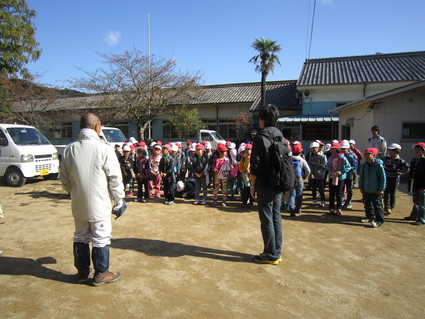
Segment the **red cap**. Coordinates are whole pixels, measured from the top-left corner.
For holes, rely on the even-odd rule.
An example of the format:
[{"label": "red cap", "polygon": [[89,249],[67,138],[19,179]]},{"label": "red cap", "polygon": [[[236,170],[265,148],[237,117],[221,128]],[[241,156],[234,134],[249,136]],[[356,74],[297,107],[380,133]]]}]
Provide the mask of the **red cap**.
[{"label": "red cap", "polygon": [[182,147],[182,144],[178,142],[179,143],[176,143],[177,148],[178,147]]},{"label": "red cap", "polygon": [[205,150],[205,148],[203,144],[197,144],[196,146],[196,150],[197,149]]},{"label": "red cap", "polygon": [[231,142],[230,141],[226,141],[226,145],[231,144]]},{"label": "red cap", "polygon": [[374,148],[366,148],[363,153],[366,154],[366,153],[370,153],[376,155],[378,155],[379,151],[378,153],[378,149]]},{"label": "red cap", "polygon": [[136,148],[136,146],[132,144],[131,146],[130,144],[130,149],[133,150],[137,149]]},{"label": "red cap", "polygon": [[202,141],[201,144],[205,145],[209,142],[206,141]]},{"label": "red cap", "polygon": [[425,150],[425,143],[423,142],[419,142],[415,144],[414,147],[418,147],[416,146],[423,148],[421,149]]},{"label": "red cap", "polygon": [[219,143],[217,147],[217,151],[223,152],[228,151],[227,147],[222,143]]},{"label": "red cap", "polygon": [[252,149],[252,144],[246,144],[245,147],[245,149]]},{"label": "red cap", "polygon": [[[163,144],[162,148],[165,148],[169,151],[173,150],[172,149],[170,145],[168,144],[164,145]],[[157,143],[160,145],[162,144]]]},{"label": "red cap", "polygon": [[302,145],[301,143],[297,143],[297,144],[292,145],[292,153],[295,154],[302,153]]},{"label": "red cap", "polygon": [[332,143],[330,147],[330,149],[336,148],[339,149],[341,148],[341,145],[338,143]]},{"label": "red cap", "polygon": [[187,145],[190,145],[194,143],[190,141],[189,141],[188,140]]},{"label": "red cap", "polygon": [[161,141],[157,141],[158,146],[159,145],[162,145],[162,142]]},{"label": "red cap", "polygon": [[138,145],[142,146],[146,146],[146,143],[143,141],[138,143],[140,144]]}]

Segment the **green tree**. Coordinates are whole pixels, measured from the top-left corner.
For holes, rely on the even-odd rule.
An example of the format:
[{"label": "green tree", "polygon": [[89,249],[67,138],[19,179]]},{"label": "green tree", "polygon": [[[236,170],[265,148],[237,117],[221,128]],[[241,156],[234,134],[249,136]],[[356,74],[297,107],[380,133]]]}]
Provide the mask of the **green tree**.
[{"label": "green tree", "polygon": [[183,140],[187,140],[191,136],[196,135],[200,129],[207,127],[205,125],[199,117],[197,108],[189,108],[184,105],[178,107],[171,113],[171,117],[167,123],[167,125],[174,127],[177,132],[179,139]]},{"label": "green tree", "polygon": [[29,9],[25,0],[0,0],[1,11],[0,14],[0,74],[4,76],[10,75],[14,76],[20,73],[23,77],[28,77],[28,72],[24,65],[28,63],[39,59],[41,51],[38,48],[39,45],[35,39],[35,30],[32,21],[36,14],[34,10]]},{"label": "green tree", "polygon": [[278,59],[277,53],[281,50],[281,46],[274,41],[261,37],[261,39],[256,39],[251,46],[260,53],[252,58],[248,61],[256,65],[256,71],[261,73],[261,106],[266,105],[266,79],[269,73],[274,71],[274,67],[277,62],[280,65],[279,57]]}]

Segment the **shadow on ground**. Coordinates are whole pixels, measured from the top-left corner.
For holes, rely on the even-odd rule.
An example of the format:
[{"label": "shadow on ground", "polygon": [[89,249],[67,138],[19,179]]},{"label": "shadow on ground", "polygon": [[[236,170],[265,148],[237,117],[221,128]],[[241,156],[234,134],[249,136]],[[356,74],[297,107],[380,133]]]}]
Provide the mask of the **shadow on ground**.
[{"label": "shadow on ground", "polygon": [[128,238],[119,238],[117,239],[112,239],[111,247],[114,248],[132,250],[143,253],[150,256],[175,257],[190,256],[214,259],[233,262],[253,262],[253,255],[226,250],[222,250],[176,243],[150,239]]}]

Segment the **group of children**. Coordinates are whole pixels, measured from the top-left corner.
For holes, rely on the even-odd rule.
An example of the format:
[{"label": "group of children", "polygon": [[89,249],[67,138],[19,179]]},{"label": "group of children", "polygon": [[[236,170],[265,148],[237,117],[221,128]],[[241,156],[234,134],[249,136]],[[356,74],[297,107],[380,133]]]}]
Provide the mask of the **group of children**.
[{"label": "group of children", "polygon": [[243,143],[237,150],[235,143],[218,144],[217,148],[213,153],[210,142],[196,144],[188,142],[187,150],[183,150],[181,143],[171,143],[163,145],[160,141],[151,143],[149,149],[144,142],[138,143],[127,143],[121,148],[118,144],[114,147],[119,160],[123,177],[123,181],[127,197],[134,196],[134,186],[137,182],[138,188],[136,202],[147,202],[153,195],[160,199],[160,188],[164,190],[165,204],[172,205],[177,192],[184,196],[190,192],[192,183],[194,183],[194,205],[207,205],[208,186],[213,186],[213,198],[212,205],[217,205],[220,189],[222,194],[221,206],[225,206],[230,192],[230,198],[234,201],[236,192],[241,191],[242,207],[252,207],[253,201],[249,192],[250,183],[249,172],[249,164],[252,145]]},{"label": "group of children", "polygon": [[[395,143],[388,146],[388,155],[382,156],[376,148],[366,148],[363,153],[357,149],[354,140],[334,141],[326,145],[320,141],[311,142],[308,154],[304,154],[301,143],[296,141],[290,144],[292,163],[296,181],[294,187],[283,196],[282,209],[288,209],[292,217],[301,212],[306,181],[312,193],[312,205],[327,206],[325,190],[328,180],[329,196],[328,202],[329,214],[340,216],[343,210],[352,207],[353,186],[357,185],[362,194],[367,218],[361,221],[369,223],[374,227],[379,227],[383,224],[385,215],[392,213],[396,203],[396,192],[401,175],[408,173],[414,203],[412,214],[405,219],[414,220],[416,225],[424,225],[425,164],[425,143],[416,143],[415,148],[416,156],[409,165],[400,156],[401,146]],[[160,189],[163,188],[166,205],[173,204],[176,191],[183,193],[189,188],[194,192],[194,205],[207,205],[208,186],[213,186],[213,196],[212,205],[217,205],[220,189],[222,194],[221,205],[226,206],[228,198],[234,199],[235,194],[240,191],[243,208],[251,208],[254,201],[250,193],[250,160],[252,145],[243,143],[237,149],[234,143],[219,144],[213,153],[210,142],[195,144],[188,143],[187,150],[183,150],[180,142],[163,145],[159,142],[152,142],[149,149],[144,142],[124,145],[121,153],[117,147],[117,153],[121,165],[123,180],[128,196],[134,196],[134,185],[137,181],[138,189],[136,201],[145,202],[152,196],[160,197]]]}]

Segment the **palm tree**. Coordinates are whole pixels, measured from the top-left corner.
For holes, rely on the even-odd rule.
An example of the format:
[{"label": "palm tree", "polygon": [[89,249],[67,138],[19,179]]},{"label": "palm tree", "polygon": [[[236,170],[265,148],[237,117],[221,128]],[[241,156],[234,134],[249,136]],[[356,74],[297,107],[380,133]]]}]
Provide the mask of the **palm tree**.
[{"label": "palm tree", "polygon": [[251,46],[260,53],[252,58],[248,61],[256,64],[256,71],[261,73],[261,106],[264,106],[266,103],[266,80],[267,76],[271,71],[273,74],[275,62],[281,65],[279,59],[276,53],[281,50],[281,46],[274,41],[261,37],[261,39],[256,39]]}]

